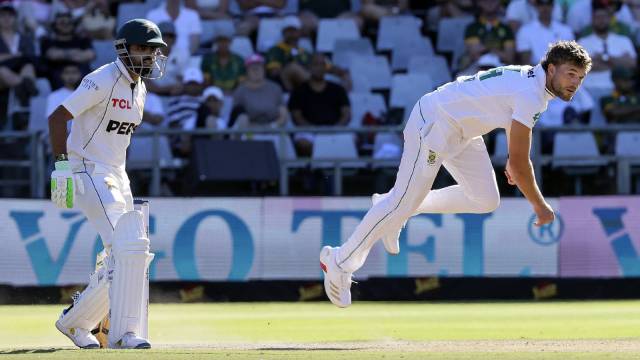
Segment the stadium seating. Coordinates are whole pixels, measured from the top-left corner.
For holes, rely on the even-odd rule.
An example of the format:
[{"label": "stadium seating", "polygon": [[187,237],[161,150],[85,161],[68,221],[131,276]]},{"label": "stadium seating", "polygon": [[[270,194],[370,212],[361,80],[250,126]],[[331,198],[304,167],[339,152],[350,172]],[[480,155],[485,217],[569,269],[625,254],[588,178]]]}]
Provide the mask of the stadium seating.
[{"label": "stadium seating", "polygon": [[554,142],[552,168],[560,168],[567,174],[574,177],[574,188],[576,195],[582,195],[582,176],[597,173],[598,169],[607,164],[606,160],[599,158],[600,154],[594,137],[591,132],[574,132],[570,133],[557,133],[554,138]]},{"label": "stadium seating", "polygon": [[360,55],[375,55],[372,43],[368,38],[363,38],[359,39],[338,39],[334,44],[332,60],[335,65],[345,68],[348,68],[352,57]]},{"label": "stadium seating", "polygon": [[421,73],[426,73],[430,76],[434,83],[434,86],[438,87],[452,80],[451,71],[444,56],[434,55],[417,55],[415,56],[411,56],[408,62],[408,73],[412,74]]},{"label": "stadium seating", "polygon": [[235,27],[233,21],[229,19],[218,19],[216,20],[205,20],[201,21],[202,31],[200,38],[201,43],[204,43],[212,41],[220,34],[224,34],[232,37],[235,33]]},{"label": "stadium seating", "polygon": [[316,48],[318,52],[332,52],[336,41],[340,39],[356,39],[360,38],[360,34],[354,19],[322,19],[319,21]]},{"label": "stadium seating", "polygon": [[351,107],[351,120],[348,126],[355,128],[362,126],[362,117],[368,112],[375,116],[383,116],[387,109],[382,95],[369,93],[350,93],[349,96]]},{"label": "stadium seating", "polygon": [[391,70],[387,59],[385,56],[375,55],[367,55],[361,56],[362,55],[352,57],[349,68],[351,75],[358,74],[367,78],[372,89],[389,89],[391,85]]},{"label": "stadium seating", "polygon": [[416,101],[425,94],[433,89],[433,82],[430,76],[427,74],[419,73],[421,74],[397,74],[393,76],[391,91],[390,103],[389,107],[394,108],[400,108],[413,107]]},{"label": "stadium seating", "polygon": [[282,35],[281,34],[283,23],[283,19],[279,18],[266,18],[260,20],[257,36],[257,50],[260,52],[264,52],[268,51],[271,47],[277,44],[280,40]]},{"label": "stadium seating", "polygon": [[425,56],[434,56],[434,51],[430,38],[416,37],[411,37],[397,41],[394,45],[392,52],[392,57],[391,66],[394,71],[405,70],[407,69],[410,58],[414,56],[424,55]]},{"label": "stadium seating", "polygon": [[91,69],[96,69],[105,64],[114,61],[116,57],[114,45],[112,40],[95,40],[91,43],[96,54],[96,58],[91,62]]},{"label": "stadium seating", "polygon": [[[128,151],[127,168],[133,170],[147,170],[152,168],[154,163],[153,152],[153,137],[147,136],[135,136],[131,138],[131,142]],[[168,138],[162,135],[158,137],[158,162],[161,168],[168,168],[179,167],[179,160],[174,158],[171,152]]]},{"label": "stadium seating", "polygon": [[230,47],[231,51],[236,54],[241,56],[242,58],[246,58],[254,53],[253,45],[248,37],[242,36],[237,36],[233,38]]},{"label": "stadium seating", "polygon": [[[353,134],[318,134],[315,138],[312,151],[312,159],[316,160],[333,159],[349,160],[354,159],[359,159]],[[332,162],[316,161],[312,167],[317,168],[331,168],[335,166]],[[359,161],[343,163],[344,167],[354,168],[355,167],[363,167],[366,165]]]},{"label": "stadium seating", "polygon": [[420,32],[421,20],[413,16],[386,16],[381,19],[378,32],[376,47],[378,51],[392,50],[397,43],[405,39],[421,38]]}]

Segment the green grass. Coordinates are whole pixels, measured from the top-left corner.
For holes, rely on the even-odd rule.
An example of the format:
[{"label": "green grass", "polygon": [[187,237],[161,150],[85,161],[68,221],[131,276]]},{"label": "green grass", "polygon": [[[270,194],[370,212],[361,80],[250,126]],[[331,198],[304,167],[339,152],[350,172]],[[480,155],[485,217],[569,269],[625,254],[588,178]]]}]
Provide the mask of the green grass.
[{"label": "green grass", "polygon": [[[202,304],[152,304],[150,311],[150,337],[155,349],[148,351],[88,351],[70,350],[70,342],[52,326],[63,306],[0,306],[0,359],[139,359],[143,358],[164,359],[321,359],[516,359],[638,359],[640,348],[640,301],[608,301],[604,302],[496,303],[373,303],[359,302],[347,309],[339,309],[327,303],[224,303]],[[515,353],[507,344],[520,344]],[[536,345],[530,348],[524,347],[525,340]],[[545,340],[555,340],[554,345],[547,346]]]}]

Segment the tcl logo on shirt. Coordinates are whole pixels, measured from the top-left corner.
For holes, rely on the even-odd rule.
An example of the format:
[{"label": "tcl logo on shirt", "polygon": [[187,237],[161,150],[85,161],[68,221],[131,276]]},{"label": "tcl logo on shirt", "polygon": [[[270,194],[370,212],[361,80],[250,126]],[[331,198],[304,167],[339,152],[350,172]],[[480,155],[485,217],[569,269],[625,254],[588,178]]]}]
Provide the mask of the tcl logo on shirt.
[{"label": "tcl logo on shirt", "polygon": [[116,131],[118,135],[119,134],[124,135],[130,135],[137,127],[138,126],[133,123],[125,122],[119,122],[111,119],[107,125],[106,132]]},{"label": "tcl logo on shirt", "polygon": [[131,106],[128,100],[124,99],[120,99],[114,98],[110,101],[112,101],[112,107],[118,107],[121,109],[131,109]]}]

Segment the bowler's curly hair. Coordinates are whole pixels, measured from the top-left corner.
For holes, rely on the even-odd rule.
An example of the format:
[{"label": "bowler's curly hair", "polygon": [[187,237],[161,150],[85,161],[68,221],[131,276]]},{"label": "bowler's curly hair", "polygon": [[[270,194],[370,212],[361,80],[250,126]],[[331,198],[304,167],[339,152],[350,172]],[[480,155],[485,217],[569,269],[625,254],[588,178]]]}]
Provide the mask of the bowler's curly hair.
[{"label": "bowler's curly hair", "polygon": [[549,64],[553,64],[557,66],[567,63],[570,63],[589,72],[592,65],[592,61],[587,51],[579,44],[572,40],[570,41],[559,41],[550,45],[548,50],[541,62],[542,67],[546,71]]}]

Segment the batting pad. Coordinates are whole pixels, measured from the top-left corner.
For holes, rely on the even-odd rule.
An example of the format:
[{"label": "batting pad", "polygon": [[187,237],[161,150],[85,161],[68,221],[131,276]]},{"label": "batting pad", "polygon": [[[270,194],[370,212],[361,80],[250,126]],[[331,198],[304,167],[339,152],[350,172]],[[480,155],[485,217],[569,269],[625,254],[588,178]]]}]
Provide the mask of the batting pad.
[{"label": "batting pad", "polygon": [[90,276],[89,285],[79,296],[71,307],[66,310],[60,321],[61,325],[67,328],[82,328],[90,331],[96,327],[96,326],[108,312],[109,308],[109,282],[106,261]]},{"label": "batting pad", "polygon": [[109,338],[109,347],[117,347],[116,343],[129,331],[141,337],[143,315],[144,289],[147,269],[154,255],[150,253],[150,243],[147,237],[142,212],[138,211],[130,211],[121,216],[116,225],[114,232],[112,244],[112,252],[114,268],[112,281],[109,294],[111,303]]}]

